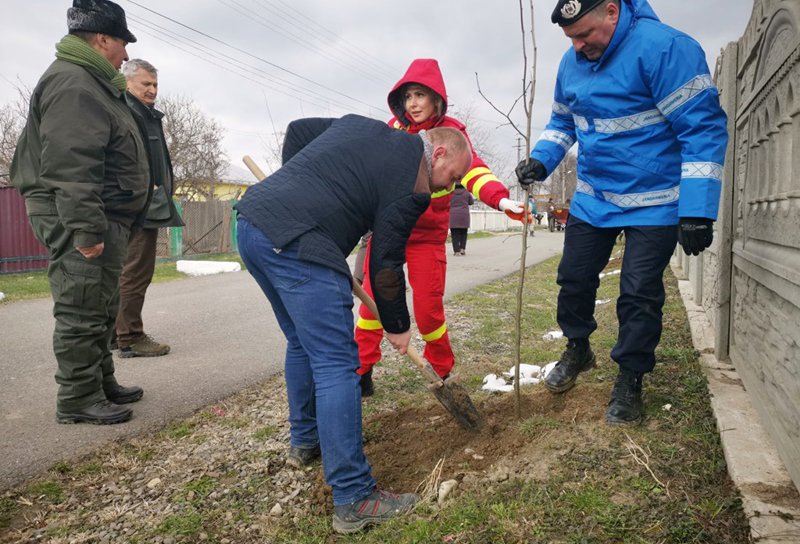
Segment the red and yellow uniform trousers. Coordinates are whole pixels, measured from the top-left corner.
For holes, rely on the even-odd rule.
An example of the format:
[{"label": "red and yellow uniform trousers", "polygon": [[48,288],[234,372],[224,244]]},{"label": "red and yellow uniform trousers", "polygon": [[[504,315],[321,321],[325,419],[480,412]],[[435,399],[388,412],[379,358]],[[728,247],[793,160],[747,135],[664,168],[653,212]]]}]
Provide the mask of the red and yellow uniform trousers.
[{"label": "red and yellow uniform trousers", "polygon": [[[450,344],[443,303],[447,265],[446,258],[446,242],[449,223],[450,203],[452,199],[453,188],[434,192],[430,205],[418,220],[406,245],[406,258],[409,284],[412,290],[412,302],[416,326],[426,344],[423,355],[440,377],[447,377],[454,365],[454,355]],[[359,308],[359,318],[356,325],[355,338],[358,345],[361,366],[358,373],[362,375],[370,370],[381,358],[381,344],[383,329],[374,315],[362,304]],[[371,243],[370,239],[365,260],[364,290],[372,297],[372,289],[369,270]]]},{"label": "red and yellow uniform trousers", "polygon": [[[406,246],[406,254],[408,273],[408,282],[412,290],[413,300],[413,310],[417,328],[426,344],[423,355],[441,378],[449,374],[454,365],[454,356],[450,344],[444,312],[443,300],[447,265],[445,245],[410,241]],[[355,336],[358,347],[361,366],[358,372],[361,376],[370,370],[381,358],[381,342],[383,335],[383,329],[374,315],[362,304],[359,308],[359,316],[356,327]],[[363,288],[372,297],[372,290],[369,274],[365,273]],[[368,246],[365,263],[369,263],[370,242]]]}]

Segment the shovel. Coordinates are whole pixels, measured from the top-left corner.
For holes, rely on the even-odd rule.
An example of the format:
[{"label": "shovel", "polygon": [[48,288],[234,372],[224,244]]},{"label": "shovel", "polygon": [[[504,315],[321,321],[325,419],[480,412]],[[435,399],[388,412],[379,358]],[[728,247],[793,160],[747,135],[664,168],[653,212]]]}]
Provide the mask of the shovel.
[{"label": "shovel", "polygon": [[[461,427],[468,431],[477,432],[482,427],[483,421],[465,389],[451,377],[445,380],[440,377],[428,362],[423,359],[413,346],[408,344],[407,354],[412,361],[420,370],[423,376],[429,383],[428,387],[437,399],[454,418]],[[379,315],[377,307],[374,302],[357,281],[353,280],[353,290],[356,295],[367,307],[373,315],[379,320]],[[256,178],[260,181],[267,177],[250,156],[244,156],[243,161]]]},{"label": "shovel", "polygon": [[[452,377],[444,380],[435,372],[430,363],[423,359],[411,343],[407,349],[407,354],[412,361],[419,369],[424,377],[428,382],[428,387],[436,398],[454,418],[460,426],[466,430],[476,432],[482,427],[483,421],[481,416],[473,404],[465,389]],[[356,295],[375,317],[380,320],[377,306],[357,281],[353,280],[353,290]]]}]

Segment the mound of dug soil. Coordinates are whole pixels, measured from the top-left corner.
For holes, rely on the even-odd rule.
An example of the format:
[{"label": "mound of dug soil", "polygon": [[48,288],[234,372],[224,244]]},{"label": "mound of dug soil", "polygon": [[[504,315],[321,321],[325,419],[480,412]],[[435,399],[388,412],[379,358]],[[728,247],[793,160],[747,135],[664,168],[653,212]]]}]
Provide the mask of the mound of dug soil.
[{"label": "mound of dug soil", "polygon": [[[473,402],[484,419],[484,426],[480,432],[470,432],[461,428],[444,408],[433,397],[414,406],[382,413],[367,418],[364,423],[364,449],[376,479],[383,488],[398,492],[416,491],[443,459],[442,480],[455,479],[460,481],[468,476],[477,481],[501,481],[511,476],[528,480],[546,478],[549,465],[558,459],[559,453],[571,449],[576,436],[584,436],[602,424],[608,392],[596,385],[588,384],[561,395],[552,395],[541,386],[523,388],[521,398],[521,418],[517,419],[514,393],[489,396],[473,395]],[[318,488],[312,501],[318,511],[331,511],[330,489],[324,485],[321,470],[317,478]]]}]

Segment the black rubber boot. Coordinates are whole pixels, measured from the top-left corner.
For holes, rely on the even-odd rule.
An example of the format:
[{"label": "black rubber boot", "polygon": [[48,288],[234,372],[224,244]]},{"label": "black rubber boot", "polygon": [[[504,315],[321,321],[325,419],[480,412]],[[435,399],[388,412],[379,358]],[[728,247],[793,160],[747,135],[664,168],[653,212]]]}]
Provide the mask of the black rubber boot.
[{"label": "black rubber boot", "polygon": [[364,374],[360,377],[360,381],[361,393],[362,397],[368,397],[374,395],[374,387],[372,379],[372,370],[370,370]]},{"label": "black rubber boot", "polygon": [[643,373],[634,371],[620,367],[620,371],[613,388],[606,413],[607,422],[612,425],[631,425],[639,422],[643,419],[644,407],[642,397],[642,385]]},{"label": "black rubber boot", "polygon": [[557,364],[544,380],[545,385],[548,390],[554,393],[561,393],[566,391],[573,387],[579,373],[593,368],[596,364],[596,359],[590,347],[588,339],[569,339],[565,350],[562,354]]}]

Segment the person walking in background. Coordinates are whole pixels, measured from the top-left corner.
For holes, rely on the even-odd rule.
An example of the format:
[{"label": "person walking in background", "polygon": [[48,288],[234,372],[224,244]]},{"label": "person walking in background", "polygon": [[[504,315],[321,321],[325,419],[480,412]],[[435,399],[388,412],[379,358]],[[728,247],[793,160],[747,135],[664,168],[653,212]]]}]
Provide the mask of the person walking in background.
[{"label": "person walking in background", "polygon": [[[446,273],[446,242],[449,224],[450,204],[454,188],[450,187],[433,193],[430,205],[415,226],[406,247],[410,283],[413,293],[413,305],[416,324],[426,344],[423,355],[442,378],[447,377],[454,364],[454,356],[450,344],[443,303]],[[438,62],[434,59],[415,59],[387,96],[389,107],[394,116],[389,122],[390,126],[413,134],[436,127],[453,127],[466,135],[466,125],[447,115],[447,94]],[[523,207],[509,198],[509,191],[472,149],[473,159],[470,169],[461,181],[469,192],[491,207],[503,211],[514,219],[522,220]],[[362,304],[359,308],[359,316],[355,333],[361,361],[362,391],[364,396],[373,395],[372,368],[381,358],[381,344],[383,329],[380,321]],[[371,293],[368,273],[364,279],[364,291]],[[365,266],[369,266],[369,245]]]},{"label": "person walking in background", "polygon": [[725,116],[701,46],[688,35],[662,24],[646,0],[559,0],[551,18],[573,42],[560,63],[550,121],[527,161],[518,164],[517,175],[523,187],[548,177],[575,142],[579,142],[578,184],[573,198],[557,280],[560,287],[557,310],[558,323],[568,340],[566,349],[545,382],[547,389],[558,394],[572,388],[579,373],[590,369],[596,363],[588,338],[597,327],[593,314],[600,273],[606,265],[619,233],[626,234],[618,303],[619,337],[610,355],[620,368],[605,415],[609,424],[628,424],[640,421],[644,414],[642,383],[644,374],[652,371],[662,328],[662,308],[666,297],[662,276],[678,241],[687,254],[697,255],[710,245],[720,197],[722,168],[728,137]]},{"label": "person walking in background", "polygon": [[144,392],[139,386],[123,387],[116,380],[109,344],[119,303],[119,277],[125,261],[131,226],[140,220],[148,202],[149,184],[148,161],[140,128],[125,101],[126,79],[117,71],[127,57],[126,45],[137,41],[127,28],[124,9],[109,0],[75,0],[67,12],[68,34],[56,46],[56,59],[41,77],[32,94],[27,121],[18,143],[11,168],[11,181],[24,196],[28,213],[36,238],[49,248],[48,277],[53,300],[54,325],[53,346],[58,366],[55,378],[59,386],[56,405],[56,418],[59,423],[115,424],[129,420],[133,412],[126,404],[140,400]]},{"label": "person walking in background", "polygon": [[535,225],[540,224],[541,220],[541,216],[537,213],[537,209],[535,197],[532,194],[528,200],[529,206],[529,212],[536,222],[534,223],[532,222],[530,226],[530,236],[535,236]]},{"label": "person walking in background", "polygon": [[156,341],[144,332],[142,313],[147,289],[152,280],[155,268],[159,227],[182,227],[183,223],[172,200],[174,189],[172,165],[162,125],[163,114],[154,107],[158,92],[158,72],[152,64],[140,59],[132,59],[124,64],[122,70],[127,82],[126,100],[132,111],[145,131],[150,161],[150,178],[153,185],[153,193],[141,228],[133,228],[128,244],[128,256],[120,278],[120,305],[116,320],[116,338],[120,358],[165,356],[170,350],[170,346]]},{"label": "person walking in background", "polygon": [[466,189],[463,185],[456,185],[456,189],[453,194],[450,206],[450,226],[452,246],[454,255],[465,255],[465,251],[470,223],[470,211],[469,207],[474,203],[474,198]]},{"label": "person walking in background", "polygon": [[378,489],[363,451],[361,399],[358,352],[353,336],[353,303],[351,276],[346,259],[365,231],[372,230],[369,282],[390,342],[401,353],[405,353],[411,336],[403,270],[406,242],[418,218],[428,206],[433,192],[449,188],[460,180],[469,167],[472,158],[468,141],[457,129],[437,128],[414,135],[391,129],[383,123],[355,115],[335,119],[303,119],[289,124],[283,148],[283,167],[247,191],[238,206],[238,248],[243,261],[267,297],[287,341],[285,368],[291,440],[287,464],[304,468],[321,455],[325,480],[332,488],[334,505],[333,528],[340,533],[354,532],[410,510],[419,498],[411,493],[396,495]]},{"label": "person walking in background", "polygon": [[556,207],[553,201],[552,197],[548,199],[547,206],[547,211],[548,229],[551,233],[555,231],[556,221],[555,213]]}]

